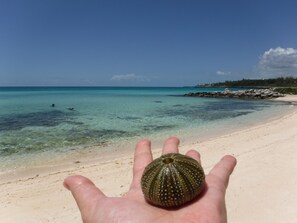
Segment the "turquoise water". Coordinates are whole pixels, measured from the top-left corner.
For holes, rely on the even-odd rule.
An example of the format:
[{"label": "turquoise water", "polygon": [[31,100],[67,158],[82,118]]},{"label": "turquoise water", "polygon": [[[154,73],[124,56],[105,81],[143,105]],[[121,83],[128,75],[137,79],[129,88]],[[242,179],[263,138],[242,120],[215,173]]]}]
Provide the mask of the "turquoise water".
[{"label": "turquoise water", "polygon": [[[190,133],[198,137],[204,133],[210,132],[221,127],[250,123],[261,120],[265,117],[270,117],[288,108],[287,104],[268,101],[257,101],[221,99],[194,98],[180,96],[186,93],[197,91],[205,91],[206,89],[189,88],[117,88],[109,87],[87,88],[72,87],[70,88],[0,88],[0,169],[7,167],[12,163],[24,159],[41,156],[48,153],[55,154],[68,153],[66,151],[83,150],[91,146],[98,148],[106,148],[116,142],[145,137],[154,139],[168,135]],[[207,89],[209,92],[217,89]]]}]

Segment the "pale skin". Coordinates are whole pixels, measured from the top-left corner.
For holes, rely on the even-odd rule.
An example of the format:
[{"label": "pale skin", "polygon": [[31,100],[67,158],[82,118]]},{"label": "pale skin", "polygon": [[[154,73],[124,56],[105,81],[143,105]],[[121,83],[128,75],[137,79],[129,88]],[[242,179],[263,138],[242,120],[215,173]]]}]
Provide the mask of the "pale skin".
[{"label": "pale skin", "polygon": [[[236,165],[236,159],[232,156],[228,155],[223,157],[213,168],[206,177],[206,184],[203,193],[196,199],[192,202],[180,208],[168,210],[153,206],[146,201],[142,193],[140,183],[141,177],[145,167],[153,160],[151,149],[151,144],[149,140],[141,140],[136,146],[134,155],[133,178],[129,191],[122,197],[108,197],[88,179],[82,176],[71,176],[65,179],[64,186],[71,191],[80,211],[84,223],[179,223],[227,223],[227,218],[225,200],[225,195],[231,173]],[[163,154],[170,153],[178,153],[179,140],[175,137],[171,137],[165,141],[162,151]],[[185,154],[200,162],[200,154],[194,150],[190,150]]]}]

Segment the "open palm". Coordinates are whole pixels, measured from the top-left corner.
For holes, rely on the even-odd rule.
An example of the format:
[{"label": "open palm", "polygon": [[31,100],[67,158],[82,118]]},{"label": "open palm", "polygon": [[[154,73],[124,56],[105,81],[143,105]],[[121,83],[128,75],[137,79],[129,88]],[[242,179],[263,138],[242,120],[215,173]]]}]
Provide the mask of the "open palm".
[{"label": "open palm", "polygon": [[[115,198],[106,197],[101,190],[96,187],[90,180],[82,176],[72,176],[65,179],[64,186],[71,191],[76,201],[81,213],[82,217],[84,223],[148,223],[154,222],[171,223],[182,223],[186,222],[195,223],[206,223],[210,222],[215,223],[226,223],[227,221],[225,202],[225,194],[228,184],[229,178],[236,164],[236,159],[231,156],[224,156],[221,160],[210,172],[206,177],[206,185],[202,194],[194,201],[180,208],[174,209],[164,209],[153,206],[146,201],[142,193],[140,183],[141,177],[145,167],[153,160],[150,141],[146,140],[142,140],[137,144],[134,156],[133,178],[130,190],[123,197]],[[164,144],[162,154],[171,153],[178,153],[179,140],[174,137],[170,137]],[[200,156],[197,151],[191,150],[185,154],[200,162]]]}]

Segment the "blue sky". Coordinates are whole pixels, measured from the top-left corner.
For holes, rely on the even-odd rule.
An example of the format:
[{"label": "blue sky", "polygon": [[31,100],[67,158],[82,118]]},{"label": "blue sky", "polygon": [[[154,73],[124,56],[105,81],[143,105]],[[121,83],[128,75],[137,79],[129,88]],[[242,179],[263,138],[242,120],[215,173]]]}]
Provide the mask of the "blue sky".
[{"label": "blue sky", "polygon": [[264,78],[289,75],[297,77],[297,1],[283,0],[200,0],[108,0],[102,1],[80,0],[0,0],[0,86],[185,86],[218,81],[248,78]]}]

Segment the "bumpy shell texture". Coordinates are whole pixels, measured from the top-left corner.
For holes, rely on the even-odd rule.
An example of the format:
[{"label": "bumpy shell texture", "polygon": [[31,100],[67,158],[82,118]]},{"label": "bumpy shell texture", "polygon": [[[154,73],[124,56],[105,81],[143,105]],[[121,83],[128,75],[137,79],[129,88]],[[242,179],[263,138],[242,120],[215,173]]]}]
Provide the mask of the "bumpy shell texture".
[{"label": "bumpy shell texture", "polygon": [[205,179],[205,175],[202,167],[197,161],[190,157],[180,154],[174,153],[170,153],[161,156],[149,164],[145,169],[141,179],[141,187],[146,200],[154,205],[166,208],[180,206],[196,198],[203,189]]}]

